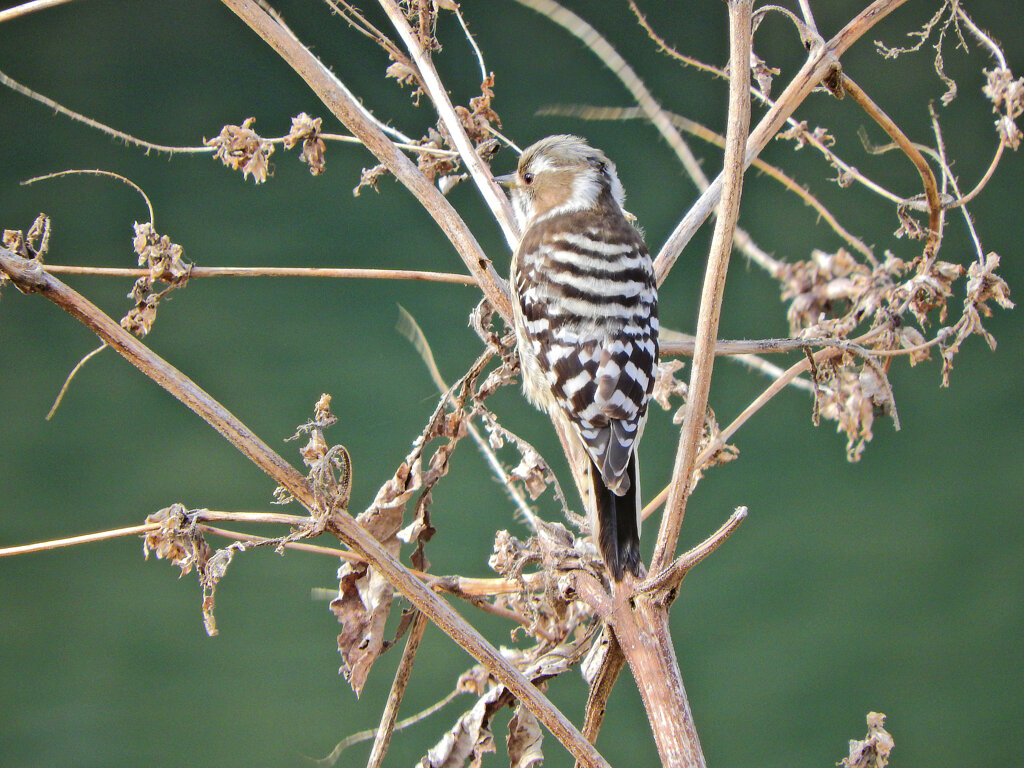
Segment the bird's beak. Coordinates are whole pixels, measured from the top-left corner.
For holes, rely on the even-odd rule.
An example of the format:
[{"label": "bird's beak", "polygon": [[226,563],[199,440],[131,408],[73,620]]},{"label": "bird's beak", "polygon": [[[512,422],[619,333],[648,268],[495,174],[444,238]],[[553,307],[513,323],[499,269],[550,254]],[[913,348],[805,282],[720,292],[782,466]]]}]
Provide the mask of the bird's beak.
[{"label": "bird's beak", "polygon": [[499,185],[510,188],[518,185],[518,175],[515,173],[508,174],[499,176],[495,176],[494,179]]}]

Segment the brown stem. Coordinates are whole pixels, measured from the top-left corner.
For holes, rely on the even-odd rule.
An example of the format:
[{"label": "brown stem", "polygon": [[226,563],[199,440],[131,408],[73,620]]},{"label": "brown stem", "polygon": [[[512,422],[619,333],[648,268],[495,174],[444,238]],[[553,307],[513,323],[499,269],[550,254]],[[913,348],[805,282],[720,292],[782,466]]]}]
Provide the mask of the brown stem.
[{"label": "brown stem", "polygon": [[[749,164],[763,149],[797,108],[818,84],[838,66],[838,59],[848,48],[882,19],[908,0],[876,0],[852,20],[834,37],[824,45],[813,49],[807,60],[780,96],[774,105],[751,132],[747,144],[745,162]],[[676,260],[694,234],[716,207],[722,196],[723,175],[719,174],[681,220],[662,248],[655,262],[655,270],[659,285],[664,281]]]},{"label": "brown stem", "polygon": [[409,189],[450,240],[494,308],[507,322],[511,322],[511,306],[507,287],[465,223],[448,201],[424,175],[387,137],[374,122],[369,119],[351,94],[341,83],[336,76],[255,0],[221,0],[282,57],[307,84],[324,104],[377,158],[403,184]]},{"label": "brown stem", "polygon": [[374,737],[374,743],[367,764],[367,768],[380,768],[387,751],[394,729],[398,713],[412,670],[414,660],[427,623],[425,615],[417,611],[409,631],[409,635],[379,724]]},{"label": "brown stem", "polygon": [[730,23],[730,78],[728,119],[723,172],[722,201],[715,224],[702,293],[693,361],[683,423],[674,467],[672,487],[656,543],[650,571],[655,574],[666,568],[673,558],[691,486],[707,406],[722,299],[735,226],[739,214],[747,136],[750,122],[750,82],[751,18],[752,3],[735,0],[728,3]]},{"label": "brown stem", "polygon": [[[582,732],[589,742],[595,744],[607,710],[607,703],[615,684],[625,664],[625,658],[613,632],[606,625],[601,642],[607,644],[599,668],[591,681],[585,711],[585,717]],[[575,768],[580,768],[579,762]]]},{"label": "brown stem", "polygon": [[[289,464],[218,402],[186,376],[165,361],[85,298],[43,270],[37,262],[26,260],[0,247],[0,270],[24,293],[38,293],[59,306],[81,322],[142,372],[196,413],[314,515],[322,515],[312,488],[302,474]],[[561,741],[577,760],[588,766],[607,766],[606,762],[561,712],[516,668],[511,664],[459,614],[382,547],[379,541],[344,511],[332,510],[325,528],[356,552],[435,624],[489,670]]]},{"label": "brown stem", "polygon": [[[220,277],[299,277],[414,280],[475,286],[477,282],[472,276],[450,273],[400,269],[291,267],[207,267],[193,266],[188,273],[188,279]],[[52,274],[71,274],[97,276],[130,277],[142,277],[150,275],[150,270],[143,268],[98,267],[46,264],[43,269]]]},{"label": "brown stem", "polygon": [[921,177],[929,209],[929,232],[925,251],[931,256],[938,250],[940,235],[940,219],[942,208],[937,184],[933,172],[922,154],[897,125],[854,81],[844,74],[841,81],[843,89],[889,136],[911,161],[917,169]]}]

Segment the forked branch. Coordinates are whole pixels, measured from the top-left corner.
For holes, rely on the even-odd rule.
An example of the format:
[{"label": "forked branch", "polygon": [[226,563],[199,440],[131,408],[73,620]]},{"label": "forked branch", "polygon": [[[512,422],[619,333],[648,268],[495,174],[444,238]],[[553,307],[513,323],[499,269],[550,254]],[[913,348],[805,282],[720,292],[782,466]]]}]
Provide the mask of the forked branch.
[{"label": "forked branch", "polygon": [[460,615],[411,573],[344,510],[320,510],[312,487],[303,476],[210,395],[125,330],[93,304],[42,269],[39,263],[21,258],[7,249],[0,249],[0,270],[23,292],[40,294],[72,315],[147,376],[191,409],[297,500],[333,534],[361,556],[436,625],[495,675],[566,747],[585,766],[606,766],[604,759],[561,712],[513,665]]}]

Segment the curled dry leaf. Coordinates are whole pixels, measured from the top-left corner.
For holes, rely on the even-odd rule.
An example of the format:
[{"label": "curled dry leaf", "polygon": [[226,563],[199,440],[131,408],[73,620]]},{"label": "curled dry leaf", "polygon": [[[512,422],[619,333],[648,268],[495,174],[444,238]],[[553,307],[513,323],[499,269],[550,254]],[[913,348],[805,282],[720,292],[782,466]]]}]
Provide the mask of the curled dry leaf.
[{"label": "curled dry leaf", "polygon": [[544,759],[542,750],[543,734],[538,719],[520,704],[518,704],[508,726],[507,746],[510,762],[510,768],[530,768],[541,765]]},{"label": "curled dry leaf", "polygon": [[849,755],[836,764],[842,768],[885,768],[888,764],[890,754],[894,746],[894,740],[884,727],[885,715],[881,713],[871,712],[867,715],[868,732],[864,740],[849,740]]},{"label": "curled dry leaf", "polygon": [[[516,700],[504,686],[496,683],[481,667],[475,667],[460,678],[459,689],[477,693],[479,698],[475,705],[461,716],[455,724],[419,762],[416,768],[461,768],[468,763],[473,767],[480,766],[483,755],[496,750],[490,725],[495,715],[507,706],[512,706]],[[537,686],[543,690],[547,680],[570,669],[578,661],[576,649],[567,644],[549,648],[535,647],[526,652],[501,647],[501,653]],[[539,764],[539,737],[535,742],[530,735],[528,721],[520,718],[516,727],[515,749],[521,760],[533,760],[528,762],[513,762],[512,765],[530,766]],[[513,736],[510,731],[509,739],[511,753]]]},{"label": "curled dry leaf", "polygon": [[372,188],[374,192],[380,192],[377,185],[381,177],[388,174],[386,167],[382,164],[371,167],[362,169],[359,183],[353,190],[353,196],[358,197],[364,187],[368,187]]},{"label": "curled dry leaf", "polygon": [[208,636],[216,636],[218,632],[214,616],[215,592],[217,584],[225,574],[235,552],[244,546],[236,543],[213,553],[195,524],[195,516],[203,510],[189,510],[179,503],[175,503],[146,517],[146,523],[160,523],[161,527],[146,534],[143,545],[144,556],[147,560],[151,551],[159,559],[167,559],[180,568],[182,576],[190,572],[194,566],[203,592],[202,603],[203,623]]},{"label": "curled dry leaf", "polygon": [[[850,316],[847,310],[858,305],[865,293],[872,285],[872,273],[867,267],[857,262],[847,250],[842,248],[834,253],[814,249],[810,260],[787,264],[780,272],[782,300],[791,300],[787,312],[791,335],[833,335],[844,336],[853,330],[860,318]],[[834,317],[841,312],[846,321],[826,330],[822,326],[823,321]]]},{"label": "curled dry leaf", "polygon": [[[503,530],[498,532],[488,565],[505,579],[520,583],[520,591],[497,596],[493,603],[531,621],[525,631],[542,643],[563,642],[579,627],[592,620],[593,615],[589,607],[576,599],[570,590],[571,584],[561,577],[584,569],[598,580],[606,577],[597,550],[588,538],[575,538],[569,530],[557,523],[544,523],[535,535],[524,543]],[[523,575],[526,566],[534,566],[543,575],[543,589],[538,591],[535,583],[528,587]]]},{"label": "curled dry leaf", "polygon": [[975,334],[981,335],[992,349],[996,349],[996,339],[984,327],[981,318],[991,316],[992,312],[989,302],[994,301],[1005,310],[1015,307],[1010,297],[1009,287],[1002,278],[994,273],[999,264],[999,256],[991,251],[984,259],[973,263],[968,270],[968,278],[963,314],[952,330],[952,340],[942,347],[941,354],[943,363],[942,374],[942,385],[948,386],[954,358],[964,340]]},{"label": "curled dry leaf", "polygon": [[781,73],[781,69],[768,66],[767,63],[751,50],[751,67],[753,75],[758,84],[759,89],[766,95],[770,95],[773,78]]},{"label": "curled dry leaf", "polygon": [[684,367],[685,363],[677,358],[660,361],[655,372],[655,380],[652,397],[664,410],[669,411],[673,406],[669,399],[676,396],[685,399],[688,388],[688,384],[677,379],[675,374]]},{"label": "curled dry leaf", "polygon": [[[45,214],[40,212],[26,235],[20,230],[3,230],[1,241],[4,247],[23,259],[42,262],[48,248],[50,232],[50,218]],[[9,280],[6,275],[0,271],[0,288]]]},{"label": "curled dry leaf", "polygon": [[533,447],[528,445],[520,445],[522,460],[511,472],[512,476],[522,481],[531,499],[536,500],[546,489],[552,478],[553,474],[545,461]]},{"label": "curled dry leaf", "polygon": [[479,766],[484,754],[495,752],[495,747],[491,724],[493,717],[514,700],[511,694],[502,686],[495,686],[479,698],[475,705],[461,716],[455,724],[427,754],[417,763],[417,768],[462,768],[469,761],[472,766]]},{"label": "curled dry leaf", "polygon": [[219,135],[204,142],[206,146],[215,148],[214,157],[233,170],[241,170],[245,179],[251,174],[255,183],[260,184],[265,182],[272,171],[269,159],[274,150],[274,145],[268,140],[261,138],[252,128],[255,117],[245,119],[241,126],[231,125],[224,126]]},{"label": "curled dry leaf", "polygon": [[984,94],[993,104],[993,111],[1000,115],[995,122],[996,129],[1002,143],[1014,150],[1018,149],[1024,136],[1016,123],[1016,119],[1024,113],[1024,78],[1014,79],[1011,71],[1005,68],[995,68],[991,70],[983,70],[988,80],[982,90]]},{"label": "curled dry leaf", "polygon": [[846,452],[848,461],[853,462],[859,461],[867,443],[873,438],[872,426],[876,415],[895,413],[891,387],[880,368],[867,364],[855,369],[850,360],[820,368],[815,394],[816,400],[816,411],[823,418],[836,421],[838,430],[847,436]]},{"label": "curled dry leaf", "polygon": [[[361,692],[372,665],[383,650],[384,628],[393,599],[393,588],[383,578],[364,563],[343,562],[339,569],[339,595],[329,604],[343,628],[338,637],[338,645],[343,661],[342,672],[358,696]],[[397,535],[402,526],[404,510],[407,502],[422,485],[422,474],[417,463],[411,467],[404,461],[390,480],[382,486],[371,506],[355,518],[357,522],[375,537],[390,554],[397,557],[401,549]]]},{"label": "curled dry leaf", "polygon": [[[183,259],[183,248],[170,240],[169,236],[157,234],[151,222],[140,223],[134,222],[133,248],[138,257],[138,265],[148,269],[149,274],[136,280],[131,291],[126,295],[135,302],[132,308],[119,323],[124,329],[140,337],[147,335],[152,328],[160,301],[172,290],[185,285],[193,265]],[[168,286],[162,290],[154,291],[154,285],[158,282],[164,282]]]},{"label": "curled dry leaf", "polygon": [[313,118],[304,112],[293,118],[289,134],[285,137],[284,144],[286,148],[290,149],[300,142],[303,144],[299,159],[309,165],[310,173],[315,176],[322,174],[325,168],[325,144],[321,136],[321,118]]},{"label": "curled dry leaf", "polygon": [[817,127],[812,131],[808,130],[807,121],[800,121],[787,129],[776,134],[775,138],[781,140],[791,140],[795,143],[794,150],[800,150],[812,140],[825,146],[831,146],[835,144],[835,138],[823,127]]},{"label": "curled dry leaf", "polygon": [[145,560],[152,551],[158,559],[167,559],[180,568],[182,576],[191,572],[192,568],[204,565],[210,556],[210,549],[202,535],[195,527],[189,517],[189,511],[179,502],[146,516],[146,523],[161,523],[160,528],[145,535],[143,543],[143,549]]}]

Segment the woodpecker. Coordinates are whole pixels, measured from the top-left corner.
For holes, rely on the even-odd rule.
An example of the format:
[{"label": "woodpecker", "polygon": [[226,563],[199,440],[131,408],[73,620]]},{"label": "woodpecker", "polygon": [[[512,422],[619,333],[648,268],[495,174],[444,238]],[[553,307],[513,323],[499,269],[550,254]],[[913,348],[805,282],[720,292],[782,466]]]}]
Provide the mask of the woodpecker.
[{"label": "woodpecker", "polygon": [[614,165],[604,153],[573,135],[553,135],[536,142],[522,153],[516,173],[495,179],[508,188],[522,237],[513,257],[511,275],[514,321],[524,392],[532,403],[563,423],[570,438],[579,441],[589,458],[585,501],[601,554],[614,582],[621,582],[627,572],[638,578],[644,572],[639,549],[640,485],[636,449],[645,424],[658,356],[657,290],[652,261],[642,237],[623,210],[625,195]]}]

